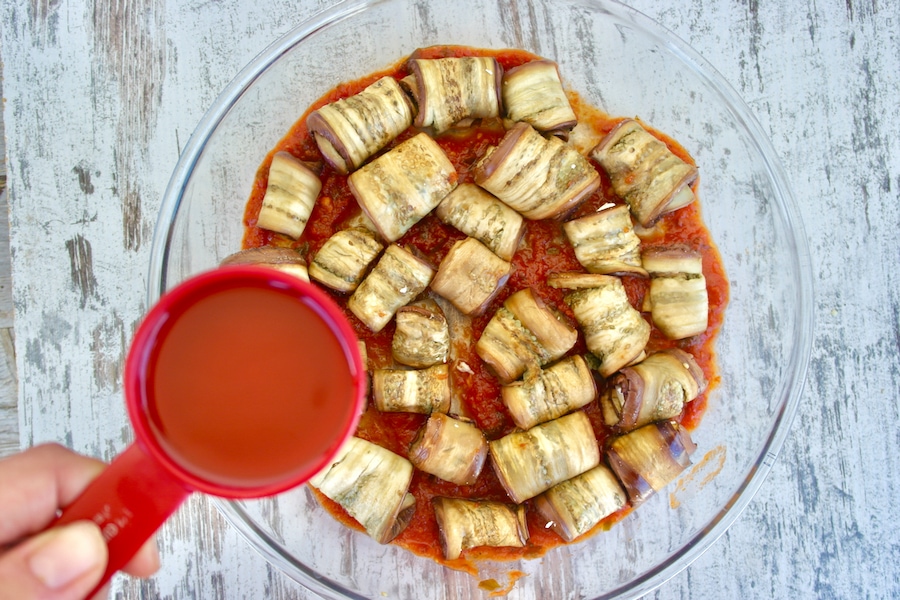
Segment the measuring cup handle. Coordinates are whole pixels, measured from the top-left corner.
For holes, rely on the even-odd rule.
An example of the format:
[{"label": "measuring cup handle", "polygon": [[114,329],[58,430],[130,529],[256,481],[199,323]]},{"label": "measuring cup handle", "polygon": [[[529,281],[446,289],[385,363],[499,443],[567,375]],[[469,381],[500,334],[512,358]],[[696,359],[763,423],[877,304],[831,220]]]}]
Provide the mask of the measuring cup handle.
[{"label": "measuring cup handle", "polygon": [[91,520],[99,526],[109,549],[108,565],[101,581],[87,597],[91,597],[111,578],[113,574],[124,566],[186,498],[192,492],[138,445],[134,443],[114,459],[112,463],[90,484],[74,502],[65,508],[52,526],[65,524],[80,520]]}]

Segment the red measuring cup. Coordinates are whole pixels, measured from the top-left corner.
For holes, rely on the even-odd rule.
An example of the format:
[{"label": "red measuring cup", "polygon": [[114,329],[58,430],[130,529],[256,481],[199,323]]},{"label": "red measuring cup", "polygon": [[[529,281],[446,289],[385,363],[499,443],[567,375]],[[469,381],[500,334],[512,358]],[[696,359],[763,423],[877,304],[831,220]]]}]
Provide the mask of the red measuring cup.
[{"label": "red measuring cup", "polygon": [[303,483],[324,466],[356,429],[364,403],[365,373],[355,335],[341,311],[325,293],[295,277],[269,268],[236,266],[209,271],[188,280],[166,293],[144,318],[135,335],[124,368],[124,396],[137,439],[63,512],[55,525],[87,519],[99,524],[109,549],[109,564],[102,580],[90,597],[118,571],[194,490],[227,498],[251,498],[276,494]]}]

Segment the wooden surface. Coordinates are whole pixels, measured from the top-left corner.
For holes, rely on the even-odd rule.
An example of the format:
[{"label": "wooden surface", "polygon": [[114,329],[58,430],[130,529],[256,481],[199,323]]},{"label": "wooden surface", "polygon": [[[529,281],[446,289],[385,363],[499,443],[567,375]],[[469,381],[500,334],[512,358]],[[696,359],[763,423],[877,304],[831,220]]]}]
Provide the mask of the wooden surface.
[{"label": "wooden surface", "polygon": [[[674,3],[634,0],[631,4],[675,32],[708,59],[749,103],[782,159],[795,191],[813,255],[817,326],[808,382],[791,434],[765,485],[745,513],[707,553],[652,595],[661,598],[879,598],[900,596],[900,525],[893,512],[900,489],[900,436],[897,432],[900,373],[900,91],[900,4],[881,0],[823,0],[791,3],[753,0],[702,0]],[[131,438],[119,390],[123,350],[144,307],[147,257],[158,203],[180,151],[208,105],[246,62],[277,37],[330,2],[270,2],[263,11],[247,0],[224,0],[218,3],[9,0],[2,11],[2,47],[17,372],[20,383],[18,409],[0,396],[0,451],[6,452],[17,431],[22,447],[53,439],[88,454],[109,458]],[[194,498],[165,526],[160,535],[164,571],[147,583],[117,579],[114,589],[121,598],[313,598],[312,594],[266,565],[203,499]],[[0,360],[0,381],[7,393],[16,377],[3,375]]]}]

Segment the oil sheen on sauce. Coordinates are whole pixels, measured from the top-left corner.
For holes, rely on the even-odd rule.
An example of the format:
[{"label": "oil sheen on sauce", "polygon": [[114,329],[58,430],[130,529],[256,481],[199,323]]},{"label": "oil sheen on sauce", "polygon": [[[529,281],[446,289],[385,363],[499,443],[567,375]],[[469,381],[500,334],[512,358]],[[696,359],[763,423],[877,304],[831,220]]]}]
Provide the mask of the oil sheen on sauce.
[{"label": "oil sheen on sauce", "polygon": [[194,475],[217,485],[246,488],[267,486],[286,481],[315,466],[320,457],[336,443],[350,419],[354,380],[343,348],[324,318],[302,300],[264,287],[235,287],[221,290],[196,302],[161,330],[149,362],[148,384],[149,422],[159,442],[174,461]]}]

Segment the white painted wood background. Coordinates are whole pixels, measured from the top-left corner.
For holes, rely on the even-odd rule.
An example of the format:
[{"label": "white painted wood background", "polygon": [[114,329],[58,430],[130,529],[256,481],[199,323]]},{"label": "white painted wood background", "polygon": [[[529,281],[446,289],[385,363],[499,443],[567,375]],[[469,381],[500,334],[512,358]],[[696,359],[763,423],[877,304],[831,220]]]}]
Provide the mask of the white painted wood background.
[{"label": "white painted wood background", "polygon": [[[703,54],[743,96],[771,137],[795,190],[813,254],[817,328],[807,388],[790,436],[762,491],[734,526],[699,560],[652,595],[659,598],[883,598],[900,596],[900,524],[896,509],[900,492],[900,274],[900,4],[894,0],[698,0],[666,3],[632,0],[630,4],[663,24]],[[10,219],[19,408],[0,402],[0,438],[7,453],[17,430],[21,447],[53,439],[84,453],[109,458],[131,438],[119,390],[123,352],[144,307],[148,250],[160,198],[181,150],[208,105],[240,69],[275,38],[332,2],[276,0],[263,4],[246,0],[199,1],[131,0],[6,0],[0,17]],[[204,499],[196,497],[160,533],[163,571],[147,583],[116,579],[116,598],[313,598],[311,594],[269,566],[247,546]]]}]

